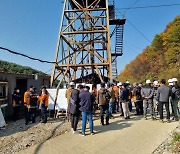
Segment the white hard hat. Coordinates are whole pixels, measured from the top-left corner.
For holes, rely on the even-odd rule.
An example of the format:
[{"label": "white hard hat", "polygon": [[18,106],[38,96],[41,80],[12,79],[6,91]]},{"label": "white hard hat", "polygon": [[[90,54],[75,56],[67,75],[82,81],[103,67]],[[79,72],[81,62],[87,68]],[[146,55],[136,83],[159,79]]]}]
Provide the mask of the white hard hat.
[{"label": "white hard hat", "polygon": [[168,83],[172,83],[173,82],[171,78],[170,80],[169,78]]},{"label": "white hard hat", "polygon": [[172,78],[172,82],[177,82],[178,81],[177,78]]},{"label": "white hard hat", "polygon": [[153,83],[154,85],[158,85],[158,81],[154,81]]},{"label": "white hard hat", "polygon": [[168,84],[171,86],[173,86],[173,82],[172,82]]},{"label": "white hard hat", "polygon": [[126,81],[127,84],[129,84],[129,81]]},{"label": "white hard hat", "polygon": [[146,84],[150,84],[152,82],[150,80],[146,80]]},{"label": "white hard hat", "polygon": [[122,86],[122,82],[120,82],[116,85],[118,86]]},{"label": "white hard hat", "polygon": [[74,82],[70,82],[70,86],[75,86],[75,83]]},{"label": "white hard hat", "polygon": [[85,86],[86,86],[86,83],[83,83],[80,85]]}]

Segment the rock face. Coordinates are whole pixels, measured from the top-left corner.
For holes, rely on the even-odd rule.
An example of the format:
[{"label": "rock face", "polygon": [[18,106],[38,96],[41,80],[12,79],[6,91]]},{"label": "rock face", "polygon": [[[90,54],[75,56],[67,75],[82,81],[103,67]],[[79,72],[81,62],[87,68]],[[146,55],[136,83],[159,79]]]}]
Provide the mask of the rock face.
[{"label": "rock face", "polygon": [[41,143],[51,138],[59,135],[63,133],[64,133],[70,129],[69,123],[65,123],[65,120],[63,119],[51,119],[45,124],[39,123],[31,124],[26,126],[24,123],[24,120],[18,120],[17,122],[13,122],[9,123],[9,127],[7,129],[1,130],[0,131],[0,153],[3,154],[10,154],[15,153],[19,151],[27,148],[38,143]]}]

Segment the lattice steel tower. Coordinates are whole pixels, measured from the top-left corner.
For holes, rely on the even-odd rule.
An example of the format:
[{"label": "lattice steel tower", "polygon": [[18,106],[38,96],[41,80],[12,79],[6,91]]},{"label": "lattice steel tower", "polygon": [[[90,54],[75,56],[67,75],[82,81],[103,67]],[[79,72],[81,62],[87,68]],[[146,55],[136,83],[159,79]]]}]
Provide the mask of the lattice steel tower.
[{"label": "lattice steel tower", "polygon": [[[113,64],[116,60],[117,56],[122,55],[122,40],[116,41],[115,46],[115,50],[111,51],[111,43],[110,39],[113,34],[118,32],[121,33],[118,39],[122,39],[123,33],[119,27],[125,23],[125,19],[115,19],[114,8],[114,4],[109,5],[109,0],[64,0],[64,4],[62,14],[58,39],[55,56],[55,61],[56,63],[53,67],[51,78],[51,86],[53,86],[55,81],[58,79],[60,84],[62,81],[66,81],[68,83],[77,79],[78,78],[82,78],[90,74],[93,76],[96,74],[102,82],[104,79],[104,77],[108,77],[111,81],[113,78]],[[115,27],[114,31],[110,35],[110,25],[114,25]],[[91,78],[89,82],[93,83],[95,79]]]}]

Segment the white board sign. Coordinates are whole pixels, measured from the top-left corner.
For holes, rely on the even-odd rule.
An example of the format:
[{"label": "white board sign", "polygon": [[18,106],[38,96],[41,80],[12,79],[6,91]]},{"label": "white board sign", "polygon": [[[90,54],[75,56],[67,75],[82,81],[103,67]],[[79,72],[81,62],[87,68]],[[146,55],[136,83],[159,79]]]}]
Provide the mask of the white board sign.
[{"label": "white board sign", "polygon": [[[59,89],[57,100],[55,109],[58,110],[67,110],[67,97],[66,99],[65,94],[67,89]],[[49,103],[48,108],[49,110],[53,110],[54,108],[55,101],[56,95],[56,91],[58,90],[54,89],[47,89],[47,90],[49,93]]]}]

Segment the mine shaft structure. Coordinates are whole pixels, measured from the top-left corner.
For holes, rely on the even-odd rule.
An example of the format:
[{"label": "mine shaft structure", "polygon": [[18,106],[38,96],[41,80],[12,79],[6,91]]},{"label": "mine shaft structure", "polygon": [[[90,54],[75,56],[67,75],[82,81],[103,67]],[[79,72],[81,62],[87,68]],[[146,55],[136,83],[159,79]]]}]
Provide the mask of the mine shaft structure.
[{"label": "mine shaft structure", "polygon": [[[123,29],[125,23],[125,19],[116,19],[115,15],[114,6],[114,1],[110,4],[108,0],[64,0],[64,2],[58,38],[55,56],[55,63],[53,67],[51,78],[51,86],[52,88],[58,79],[58,86],[64,81],[67,83],[74,81],[79,78],[83,78],[91,74],[93,77],[95,73],[103,83],[105,76],[111,81],[117,74],[117,57],[122,55]],[[111,38],[113,35],[116,37],[114,42],[115,46],[111,46]],[[90,83],[94,83],[96,79],[94,78],[88,79]],[[110,25],[115,27],[113,31],[110,30]],[[111,49],[114,47],[114,50]]]}]

